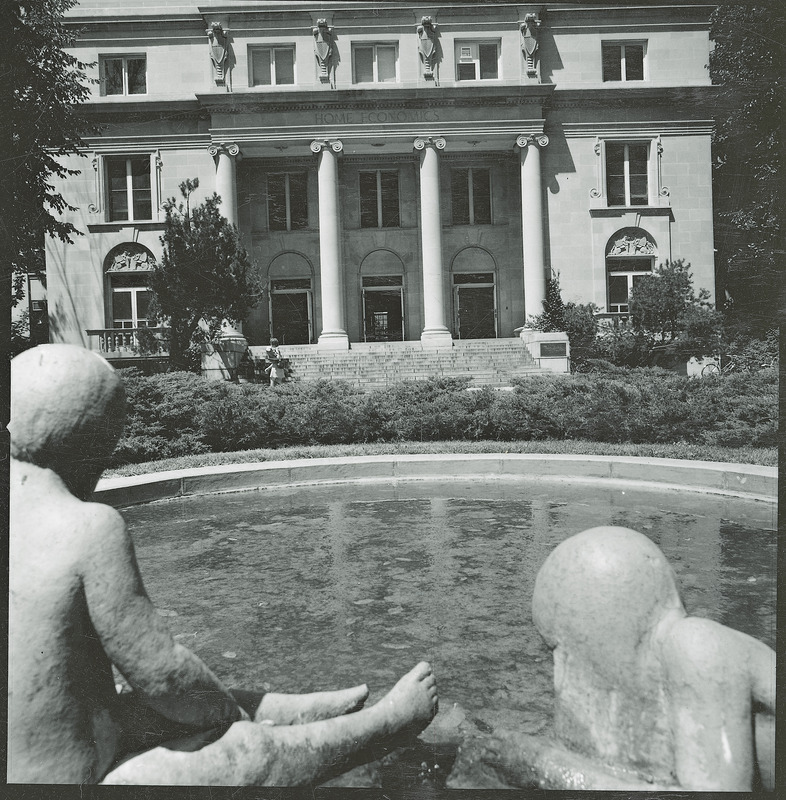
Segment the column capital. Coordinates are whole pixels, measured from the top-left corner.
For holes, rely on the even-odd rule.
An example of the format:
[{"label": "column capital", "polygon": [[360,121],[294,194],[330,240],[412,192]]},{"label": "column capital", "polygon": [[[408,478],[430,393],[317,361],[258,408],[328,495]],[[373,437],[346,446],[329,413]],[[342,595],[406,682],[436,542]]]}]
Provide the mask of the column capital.
[{"label": "column capital", "polygon": [[317,154],[328,148],[335,153],[339,153],[343,152],[343,143],[339,140],[329,140],[325,139],[323,140],[315,140],[310,143],[310,148],[313,153]]},{"label": "column capital", "polygon": [[435,137],[429,136],[427,137],[419,137],[414,140],[413,146],[415,150],[422,151],[428,146],[432,146],[439,150],[445,149],[446,145],[446,141],[444,137],[438,136]]},{"label": "column capital", "polygon": [[547,146],[549,143],[549,139],[547,135],[543,134],[520,134],[516,140],[516,144],[519,148],[524,149],[531,145],[536,145],[542,148]]},{"label": "column capital", "polygon": [[207,149],[209,154],[214,157],[220,154],[226,154],[235,157],[240,154],[240,150],[239,145],[233,142],[216,142],[209,145]]}]

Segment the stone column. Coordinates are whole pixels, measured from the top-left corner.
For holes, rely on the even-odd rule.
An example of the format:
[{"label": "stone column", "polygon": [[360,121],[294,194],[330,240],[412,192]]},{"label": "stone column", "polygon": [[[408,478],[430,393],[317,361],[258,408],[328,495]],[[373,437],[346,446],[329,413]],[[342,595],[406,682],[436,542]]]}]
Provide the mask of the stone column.
[{"label": "stone column", "polygon": [[216,164],[216,192],[221,198],[221,204],[220,209],[228,221],[236,226],[238,225],[237,202],[236,160],[239,154],[239,146],[234,143],[211,144],[208,148],[210,155],[217,159]]},{"label": "stone column", "polygon": [[322,318],[322,331],[318,339],[318,345],[323,348],[349,350],[349,339],[344,327],[344,289],[341,265],[339,196],[337,158],[344,148],[341,141],[314,140],[309,147],[319,157],[318,174],[320,262]]},{"label": "stone column", "polygon": [[547,136],[523,134],[517,137],[516,143],[520,149],[521,175],[522,223],[524,283],[525,317],[524,326],[529,318],[543,313],[542,302],[545,298],[545,288],[546,284],[541,165],[539,148],[547,146],[549,141]]},{"label": "stone column", "polygon": [[452,337],[446,325],[446,321],[441,233],[441,213],[439,175],[439,160],[438,151],[444,149],[446,144],[445,139],[441,137],[417,138],[414,142],[414,149],[420,152],[420,182],[421,234],[424,310],[424,326],[421,336],[422,343],[432,346],[452,346]]}]

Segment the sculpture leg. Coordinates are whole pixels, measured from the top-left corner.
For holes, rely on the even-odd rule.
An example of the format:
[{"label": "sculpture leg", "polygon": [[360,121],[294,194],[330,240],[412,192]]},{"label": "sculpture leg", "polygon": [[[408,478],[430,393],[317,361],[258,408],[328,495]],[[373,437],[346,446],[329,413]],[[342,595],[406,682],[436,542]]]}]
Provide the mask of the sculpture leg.
[{"label": "sculpture leg", "polygon": [[327,779],[359,764],[376,758],[371,748],[381,745],[394,746],[423,729],[432,719],[437,709],[436,681],[429,665],[422,662],[400,680],[386,696],[371,708],[331,719],[297,725],[277,726],[238,721],[218,740],[194,752],[178,752],[159,747],[131,758],[106,776],[104,784],[206,785],[255,785],[284,786],[307,785]]}]

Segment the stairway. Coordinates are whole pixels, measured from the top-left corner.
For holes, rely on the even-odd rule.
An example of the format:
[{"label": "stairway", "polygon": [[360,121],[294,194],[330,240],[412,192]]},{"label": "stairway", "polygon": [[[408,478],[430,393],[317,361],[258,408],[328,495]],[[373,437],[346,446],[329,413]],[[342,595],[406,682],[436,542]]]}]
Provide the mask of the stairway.
[{"label": "stairway", "polygon": [[[353,343],[348,351],[321,350],[317,345],[292,345],[279,347],[283,356],[290,360],[290,381],[314,381],[322,379],[345,381],[365,390],[385,387],[402,380],[423,380],[434,377],[471,377],[471,386],[510,386],[513,378],[536,374],[551,374],[536,365],[525,345],[519,338],[454,340],[452,348],[437,348],[425,346],[419,341],[374,343]],[[255,358],[264,359],[264,347],[250,347]]]}]

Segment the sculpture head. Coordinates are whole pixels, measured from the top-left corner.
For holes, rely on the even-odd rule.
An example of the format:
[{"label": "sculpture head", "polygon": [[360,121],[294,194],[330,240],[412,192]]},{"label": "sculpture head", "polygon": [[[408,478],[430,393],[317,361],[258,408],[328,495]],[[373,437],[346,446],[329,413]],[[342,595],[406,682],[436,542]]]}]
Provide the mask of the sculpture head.
[{"label": "sculpture head", "polygon": [[550,648],[558,647],[572,656],[599,667],[599,672],[611,679],[626,680],[629,669],[642,653],[640,648],[647,645],[659,622],[670,614],[684,612],[673,571],[660,549],[646,536],[627,528],[607,526],[590,529],[565,540],[549,556],[536,577],[533,599],[533,620]]},{"label": "sculpture head", "polygon": [[64,344],[45,344],[21,353],[11,361],[11,412],[9,426],[12,458],[56,472],[72,493],[81,499],[87,499],[94,489],[122,432],[125,412],[125,396],[123,386],[115,370],[99,355],[77,346]]}]

